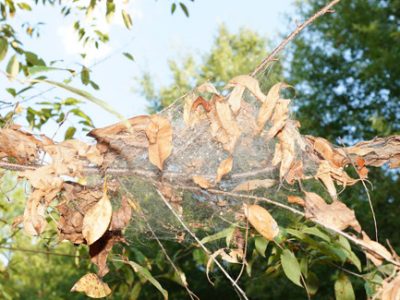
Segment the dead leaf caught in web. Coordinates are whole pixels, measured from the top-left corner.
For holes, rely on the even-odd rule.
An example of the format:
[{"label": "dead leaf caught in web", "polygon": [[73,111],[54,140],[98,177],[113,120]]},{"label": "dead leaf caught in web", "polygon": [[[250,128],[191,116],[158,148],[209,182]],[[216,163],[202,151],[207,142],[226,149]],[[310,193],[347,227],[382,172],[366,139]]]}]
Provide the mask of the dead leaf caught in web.
[{"label": "dead leaf caught in web", "polygon": [[71,289],[71,292],[81,292],[85,293],[88,297],[93,298],[102,298],[106,297],[111,294],[111,290],[108,285],[108,284],[102,281],[96,274],[92,273],[88,273],[79,279],[74,285]]},{"label": "dead leaf caught in web", "polygon": [[169,121],[163,117],[155,115],[151,117],[151,121],[146,130],[146,134],[149,141],[149,145],[148,149],[149,157],[150,162],[156,166],[162,171],[164,162],[168,158],[172,151],[172,129]]},{"label": "dead leaf caught in web", "polygon": [[82,233],[89,246],[90,245],[97,241],[106,231],[109,227],[111,221],[112,215],[112,207],[106,191],[104,191],[103,197],[86,213],[83,220],[83,224]]},{"label": "dead leaf caught in web", "polygon": [[279,231],[279,226],[275,220],[266,209],[258,205],[245,205],[244,210],[245,210],[245,214],[247,218],[250,223],[257,231],[259,233],[267,239],[271,241],[278,235]]}]

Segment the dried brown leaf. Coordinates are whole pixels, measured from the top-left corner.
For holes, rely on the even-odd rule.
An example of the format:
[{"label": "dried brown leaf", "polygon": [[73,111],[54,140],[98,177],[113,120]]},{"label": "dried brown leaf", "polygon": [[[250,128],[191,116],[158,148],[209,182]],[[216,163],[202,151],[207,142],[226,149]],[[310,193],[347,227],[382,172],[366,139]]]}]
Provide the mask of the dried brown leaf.
[{"label": "dried brown leaf", "polygon": [[228,86],[234,86],[239,85],[243,87],[246,87],[259,101],[264,102],[266,98],[266,97],[259,87],[259,83],[255,78],[248,75],[240,75],[235,77],[229,81]]},{"label": "dried brown leaf", "polygon": [[287,198],[289,203],[293,204],[297,204],[304,207],[305,206],[305,202],[301,197],[292,195],[289,195]]},{"label": "dried brown leaf", "polygon": [[120,242],[126,242],[122,235],[120,231],[107,231],[101,238],[91,245],[89,247],[89,251],[91,262],[95,264],[98,268],[98,276],[103,277],[110,271],[107,265],[107,260],[108,256],[112,249],[114,245]]},{"label": "dried brown leaf", "polygon": [[317,221],[325,226],[339,230],[343,230],[349,227],[351,227],[358,232],[360,232],[361,228],[355,216],[354,211],[350,209],[343,203],[337,200],[333,201],[331,204],[327,204],[320,196],[314,193],[310,192],[306,192],[305,205],[305,214],[307,218]]},{"label": "dried brown leaf", "polygon": [[128,226],[130,222],[132,215],[132,209],[130,205],[129,206],[128,198],[124,195],[123,195],[121,200],[121,204],[120,208],[112,213],[112,217],[109,230],[122,230]]},{"label": "dried brown leaf", "polygon": [[89,246],[90,245],[97,241],[106,231],[109,227],[111,221],[112,215],[112,206],[105,190],[103,196],[91,209],[90,208],[87,212],[84,217],[83,222],[82,233]]},{"label": "dried brown leaf", "polygon": [[16,128],[12,128],[0,129],[0,158],[7,157],[11,157],[15,158],[18,162],[23,164],[28,163],[34,162],[38,156],[38,151],[42,148],[42,143],[38,140],[31,134],[24,132]]},{"label": "dried brown leaf", "polygon": [[214,185],[207,179],[201,176],[196,175],[192,177],[193,182],[198,185],[202,188],[207,189]]},{"label": "dried brown leaf", "polygon": [[279,99],[277,103],[276,104],[274,112],[271,119],[272,125],[272,126],[269,130],[266,138],[267,140],[271,139],[277,135],[282,129],[285,125],[289,117],[289,105],[291,101],[292,100],[284,99]]},{"label": "dried brown leaf", "polygon": [[[370,239],[368,235],[363,231],[362,234],[362,240],[359,240],[360,243],[366,247],[366,251],[367,251],[366,255],[368,259],[369,259],[373,262],[375,266],[379,266],[382,265],[383,261],[386,260],[390,260],[393,258],[392,255],[384,246],[377,242]],[[368,250],[368,248],[373,249],[374,252]]]},{"label": "dried brown leaf", "polygon": [[269,121],[276,106],[278,101],[280,100],[280,94],[279,94],[281,89],[288,86],[284,83],[278,83],[273,86],[272,86],[267,95],[265,100],[262,105],[258,114],[257,119],[258,130],[261,131],[263,130],[266,122]]},{"label": "dried brown leaf", "polygon": [[235,86],[229,95],[227,100],[231,108],[233,113],[236,115],[239,111],[241,107],[241,103],[244,91],[245,91],[245,87],[243,86],[238,85],[236,86]]},{"label": "dried brown leaf", "polygon": [[96,274],[92,273],[88,273],[79,279],[74,285],[71,290],[71,292],[81,292],[85,293],[88,297],[95,298],[102,298],[107,296],[111,294],[111,290],[108,285],[108,284],[102,281]]},{"label": "dried brown leaf", "polygon": [[149,157],[150,162],[156,166],[162,171],[164,162],[168,158],[172,151],[172,129],[169,121],[165,118],[158,115],[153,115],[155,116],[151,116],[151,121],[146,130],[146,134],[149,141],[149,145],[148,149]]},{"label": "dried brown leaf", "polygon": [[245,205],[244,209],[246,217],[250,223],[257,231],[259,233],[263,236],[268,240],[272,241],[279,233],[279,227],[277,223],[267,210],[262,207],[258,205]]},{"label": "dried brown leaf", "polygon": [[227,174],[232,170],[233,164],[233,158],[234,157],[230,156],[229,157],[221,162],[217,170],[216,183],[220,182],[223,176]]}]

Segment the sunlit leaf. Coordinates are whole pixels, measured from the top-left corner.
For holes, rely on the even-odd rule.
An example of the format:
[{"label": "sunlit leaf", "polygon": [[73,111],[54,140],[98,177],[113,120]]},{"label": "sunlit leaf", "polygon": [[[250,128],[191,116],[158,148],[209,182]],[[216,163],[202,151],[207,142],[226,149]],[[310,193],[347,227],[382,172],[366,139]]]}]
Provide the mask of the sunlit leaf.
[{"label": "sunlit leaf", "polygon": [[168,292],[164,289],[163,289],[161,285],[151,274],[148,269],[147,269],[132,261],[121,261],[131,266],[133,270],[145,279],[147,280],[155,287],[160,291],[164,298],[166,300],[168,299]]},{"label": "sunlit leaf", "polygon": [[8,43],[6,39],[4,38],[0,38],[0,62],[4,59],[7,53],[8,49]]},{"label": "sunlit leaf", "polygon": [[8,75],[9,79],[11,79],[15,78],[19,71],[19,63],[17,59],[16,55],[13,55],[9,61],[7,65],[6,71]]},{"label": "sunlit leaf", "polygon": [[132,26],[132,20],[130,14],[128,13],[123,9],[121,11],[124,23],[127,29],[130,29]]},{"label": "sunlit leaf", "polygon": [[102,281],[96,274],[92,273],[88,273],[78,280],[74,285],[71,290],[71,292],[81,292],[85,293],[88,297],[95,298],[103,298],[111,294],[111,290],[108,285],[108,284]]}]

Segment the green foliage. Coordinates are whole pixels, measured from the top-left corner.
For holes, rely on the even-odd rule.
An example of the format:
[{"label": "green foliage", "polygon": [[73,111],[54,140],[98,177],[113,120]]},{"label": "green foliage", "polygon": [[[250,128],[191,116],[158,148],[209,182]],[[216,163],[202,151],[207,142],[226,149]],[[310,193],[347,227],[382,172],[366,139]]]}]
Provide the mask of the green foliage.
[{"label": "green foliage", "polygon": [[[200,63],[196,63],[196,59],[190,55],[185,58],[179,63],[174,60],[169,60],[169,66],[173,80],[169,86],[164,86],[158,89],[155,86],[150,74],[146,73],[140,78],[141,92],[149,102],[149,111],[154,112],[159,111],[201,83],[208,81],[212,82],[217,88],[223,88],[228,81],[235,76],[250,73],[255,67],[266,55],[267,41],[255,32],[247,29],[240,29],[236,35],[229,32],[225,25],[221,25],[210,52],[204,55]],[[275,64],[274,69],[269,73],[265,75],[269,77],[269,82],[277,82],[281,77],[281,65]]]},{"label": "green foliage", "polygon": [[[302,125],[303,132],[318,135],[323,132],[325,137],[331,140],[339,138],[362,139],[370,139],[377,135],[386,135],[400,132],[400,124],[398,120],[400,113],[399,99],[400,91],[398,60],[400,60],[400,52],[396,46],[400,41],[397,21],[400,16],[400,1],[396,0],[372,1],[356,0],[335,5],[335,13],[321,18],[311,25],[292,44],[292,59],[290,64],[289,81],[296,85],[299,110],[298,115]],[[324,0],[313,0],[298,3],[298,11],[302,18],[306,18],[325,4]],[[309,112],[319,112],[311,117]]]}]

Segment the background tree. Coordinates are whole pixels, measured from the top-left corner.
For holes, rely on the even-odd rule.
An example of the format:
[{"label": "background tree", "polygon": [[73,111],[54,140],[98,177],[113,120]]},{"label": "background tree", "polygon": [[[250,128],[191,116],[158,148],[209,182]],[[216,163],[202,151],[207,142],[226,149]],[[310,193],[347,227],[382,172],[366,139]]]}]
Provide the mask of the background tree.
[{"label": "background tree", "polygon": [[[148,110],[152,113],[159,111],[164,108],[196,86],[206,81],[210,81],[218,88],[223,88],[227,81],[235,76],[250,73],[254,68],[266,55],[269,44],[267,40],[254,31],[243,28],[236,34],[230,33],[225,25],[221,25],[219,28],[213,44],[209,52],[204,54],[198,63],[194,56],[189,55],[181,61],[169,60],[169,66],[173,81],[167,86],[156,88],[150,73],[146,73],[139,80],[140,90],[145,97],[149,102]],[[268,77],[266,84],[263,88],[268,89],[268,81],[270,84],[279,81],[282,77],[282,69],[280,64],[275,64],[264,76]]]}]

